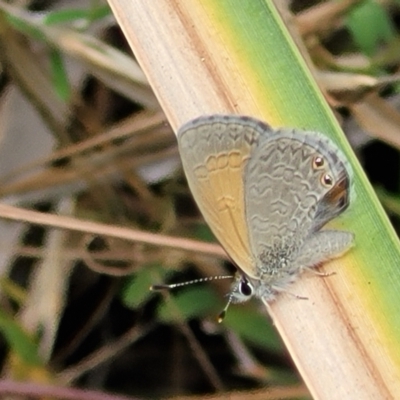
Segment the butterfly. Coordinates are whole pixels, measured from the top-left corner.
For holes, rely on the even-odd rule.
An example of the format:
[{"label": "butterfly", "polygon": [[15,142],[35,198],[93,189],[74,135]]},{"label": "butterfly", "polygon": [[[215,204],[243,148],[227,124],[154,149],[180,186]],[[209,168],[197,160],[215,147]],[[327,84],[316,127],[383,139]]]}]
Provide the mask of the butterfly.
[{"label": "butterfly", "polygon": [[286,128],[274,129],[267,124],[255,118],[237,115],[208,115],[192,120],[182,126],[177,133],[179,148],[183,166],[190,189],[201,212],[216,237],[240,271],[231,288],[228,304],[244,301],[254,295],[267,301],[271,301],[304,271],[345,253],[354,243],[354,233],[321,228],[348,208],[351,196],[352,170],[345,156],[331,140],[320,133]]}]

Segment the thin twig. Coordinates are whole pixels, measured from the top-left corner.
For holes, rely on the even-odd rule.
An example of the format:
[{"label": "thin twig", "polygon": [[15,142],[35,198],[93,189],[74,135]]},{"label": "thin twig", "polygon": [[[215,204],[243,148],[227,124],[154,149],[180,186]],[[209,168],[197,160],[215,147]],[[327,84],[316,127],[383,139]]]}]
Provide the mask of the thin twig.
[{"label": "thin twig", "polygon": [[226,254],[220,246],[214,244],[164,235],[147,232],[134,229],[98,223],[96,222],[79,220],[71,217],[61,216],[48,213],[44,213],[20,208],[4,204],[0,204],[0,218],[2,218],[62,229],[66,229],[124,239],[147,244],[196,252],[223,258],[227,258]]},{"label": "thin twig", "polygon": [[29,396],[29,398],[35,398],[40,399],[44,397],[50,397],[62,400],[134,400],[138,398],[103,393],[96,391],[71,388],[58,386],[36,384],[34,383],[26,383],[3,380],[0,383],[0,395],[10,395]]}]

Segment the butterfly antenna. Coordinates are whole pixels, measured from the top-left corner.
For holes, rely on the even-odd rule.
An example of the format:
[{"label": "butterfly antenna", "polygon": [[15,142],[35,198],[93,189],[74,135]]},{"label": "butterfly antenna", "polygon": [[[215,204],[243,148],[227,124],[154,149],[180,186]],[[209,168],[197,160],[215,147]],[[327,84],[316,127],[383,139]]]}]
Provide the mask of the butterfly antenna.
[{"label": "butterfly antenna", "polygon": [[231,275],[218,275],[220,276],[207,277],[193,280],[179,283],[169,284],[160,284],[152,285],[149,289],[153,291],[170,290],[179,287],[187,286],[188,285],[206,282],[214,280],[230,279],[235,278]]},{"label": "butterfly antenna", "polygon": [[222,323],[226,315],[227,310],[232,302],[232,294],[230,294],[228,298],[227,304],[226,305],[223,310],[219,314],[217,319],[218,323]]}]

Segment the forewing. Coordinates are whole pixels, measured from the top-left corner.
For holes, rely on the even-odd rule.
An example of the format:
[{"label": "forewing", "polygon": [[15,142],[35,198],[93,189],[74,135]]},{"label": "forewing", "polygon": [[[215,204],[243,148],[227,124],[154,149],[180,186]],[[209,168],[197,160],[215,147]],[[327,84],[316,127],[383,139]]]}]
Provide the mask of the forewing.
[{"label": "forewing", "polygon": [[247,117],[214,115],[201,117],[186,124],[178,131],[178,139],[181,157],[187,179],[191,190],[201,212],[217,238],[235,263],[246,273],[251,276],[256,276],[255,263],[250,248],[248,226],[245,218],[243,174],[247,163],[258,143],[263,130],[270,128],[265,125]]}]

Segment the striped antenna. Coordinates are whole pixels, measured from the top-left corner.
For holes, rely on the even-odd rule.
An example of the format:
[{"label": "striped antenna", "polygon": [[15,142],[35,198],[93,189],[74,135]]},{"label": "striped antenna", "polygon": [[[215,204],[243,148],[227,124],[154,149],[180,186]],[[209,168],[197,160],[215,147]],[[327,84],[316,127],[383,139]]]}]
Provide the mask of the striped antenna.
[{"label": "striped antenna", "polygon": [[179,283],[171,284],[160,284],[152,285],[149,290],[155,291],[166,290],[170,290],[175,288],[189,285],[194,284],[206,282],[214,280],[231,279],[235,277],[231,275],[220,275],[218,276],[206,277],[188,281]]},{"label": "striped antenna", "polygon": [[[150,286],[150,290],[154,291],[169,290],[179,287],[187,286],[188,285],[206,282],[214,280],[231,279],[236,278],[231,275],[220,275],[218,276],[206,277],[179,283],[169,284],[158,284]],[[226,305],[220,314],[219,314],[217,319],[218,323],[221,323],[225,317],[228,308],[232,301],[232,295],[229,295],[228,301]]]}]

